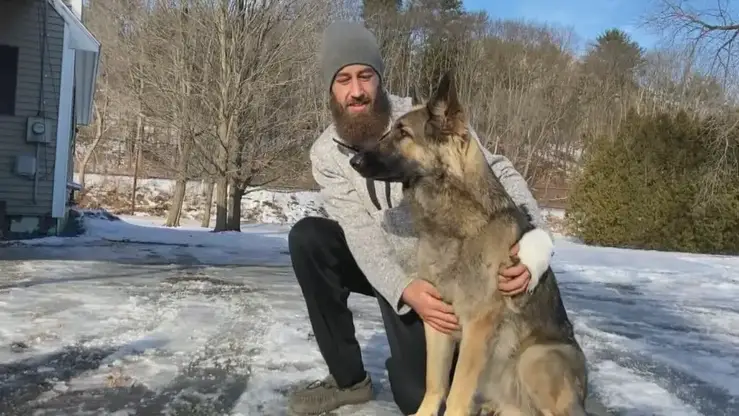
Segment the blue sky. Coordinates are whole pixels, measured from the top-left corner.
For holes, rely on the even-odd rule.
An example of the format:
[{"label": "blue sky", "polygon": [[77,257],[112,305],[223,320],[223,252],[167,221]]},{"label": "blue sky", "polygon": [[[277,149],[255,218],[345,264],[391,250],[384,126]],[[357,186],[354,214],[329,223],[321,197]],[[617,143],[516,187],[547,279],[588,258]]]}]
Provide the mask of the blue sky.
[{"label": "blue sky", "polygon": [[657,39],[648,29],[639,27],[639,18],[650,11],[654,4],[651,0],[496,0],[462,0],[466,10],[486,10],[491,17],[496,18],[532,20],[573,27],[582,42],[591,40],[607,29],[615,27],[621,29],[630,34],[633,40],[639,42],[641,46],[648,48],[654,45]]}]

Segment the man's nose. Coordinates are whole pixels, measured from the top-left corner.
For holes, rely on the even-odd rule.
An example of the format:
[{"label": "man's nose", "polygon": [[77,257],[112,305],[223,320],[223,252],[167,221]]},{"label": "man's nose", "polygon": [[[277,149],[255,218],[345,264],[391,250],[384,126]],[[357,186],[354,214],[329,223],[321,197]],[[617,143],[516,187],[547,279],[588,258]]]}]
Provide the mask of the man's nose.
[{"label": "man's nose", "polygon": [[350,93],[353,98],[357,98],[362,97],[365,93],[364,89],[361,83],[357,78],[353,78],[351,82],[350,89]]}]

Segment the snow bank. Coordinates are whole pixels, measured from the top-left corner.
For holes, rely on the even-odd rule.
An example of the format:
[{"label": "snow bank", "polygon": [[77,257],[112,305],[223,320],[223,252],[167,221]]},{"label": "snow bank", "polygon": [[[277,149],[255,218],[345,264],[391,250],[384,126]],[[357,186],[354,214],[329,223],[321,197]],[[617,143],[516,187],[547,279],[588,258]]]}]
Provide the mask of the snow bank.
[{"label": "snow bank", "polygon": [[65,237],[49,237],[8,241],[5,245],[50,246],[79,246],[98,245],[102,242],[144,244],[201,248],[218,248],[246,252],[257,250],[261,252],[276,252],[285,251],[287,232],[290,226],[277,224],[263,224],[243,225],[240,232],[223,232],[215,233],[209,228],[204,228],[192,220],[184,220],[181,227],[163,227],[164,217],[113,215],[104,210],[95,210],[75,209],[73,214],[82,229],[82,235],[73,238]]},{"label": "snow bank", "polygon": [[[327,216],[322,201],[317,191],[280,191],[260,189],[252,189],[242,199],[242,220],[248,223],[269,224],[292,224],[304,216]],[[115,214],[129,213],[132,184],[132,178],[127,176],[92,175],[86,175],[86,192],[80,203],[80,207],[91,209],[103,208]],[[137,185],[137,199],[135,215],[143,216],[164,217],[171,204],[171,199],[174,192],[174,181],[165,179],[139,179]],[[197,220],[202,219],[205,186],[202,182],[192,181],[187,184],[182,216],[184,219]],[[566,234],[564,223],[564,210],[544,208],[542,212],[545,219],[555,233]],[[212,206],[211,225],[215,219],[215,202]]]},{"label": "snow bank", "polygon": [[[242,221],[249,223],[274,224],[291,224],[305,216],[327,216],[319,195],[316,191],[279,191],[260,189],[249,189],[242,201]],[[91,175],[85,177],[86,189],[80,201],[80,207],[90,209],[105,209],[115,214],[130,213],[133,178],[125,176]],[[175,181],[166,179],[138,179],[137,184],[136,207],[135,215],[145,216],[164,217],[171,205],[171,200],[174,193]],[[204,215],[205,184],[199,181],[192,181],[187,184],[183,205],[182,218],[199,221]],[[211,222],[215,221],[215,198],[211,204]],[[74,180],[79,180],[76,175]]]}]

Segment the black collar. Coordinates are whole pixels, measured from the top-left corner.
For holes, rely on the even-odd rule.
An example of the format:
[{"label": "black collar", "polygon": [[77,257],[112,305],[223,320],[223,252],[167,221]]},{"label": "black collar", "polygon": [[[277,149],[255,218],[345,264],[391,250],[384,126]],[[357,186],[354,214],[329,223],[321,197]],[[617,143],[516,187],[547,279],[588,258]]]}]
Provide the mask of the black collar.
[{"label": "black collar", "polygon": [[358,153],[359,149],[356,147],[352,145],[346,143],[335,138],[333,138],[333,140],[338,146],[339,144],[339,149],[342,153],[349,154],[353,152],[354,153]]}]

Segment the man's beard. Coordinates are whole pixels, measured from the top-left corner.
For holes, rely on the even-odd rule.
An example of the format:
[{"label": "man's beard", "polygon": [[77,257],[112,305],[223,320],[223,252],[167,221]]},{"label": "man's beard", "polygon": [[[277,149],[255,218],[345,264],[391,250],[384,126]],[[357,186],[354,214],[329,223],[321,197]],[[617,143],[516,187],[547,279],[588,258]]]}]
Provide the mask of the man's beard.
[{"label": "man's beard", "polygon": [[359,147],[379,139],[385,132],[390,121],[391,113],[391,105],[389,98],[384,89],[380,88],[374,102],[366,95],[357,99],[352,99],[348,104],[371,104],[364,112],[356,113],[352,113],[346,108],[339,104],[334,95],[330,94],[330,107],[337,132],[341,139],[348,144]]}]

